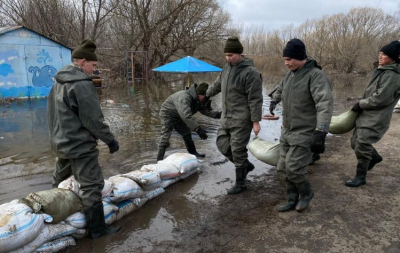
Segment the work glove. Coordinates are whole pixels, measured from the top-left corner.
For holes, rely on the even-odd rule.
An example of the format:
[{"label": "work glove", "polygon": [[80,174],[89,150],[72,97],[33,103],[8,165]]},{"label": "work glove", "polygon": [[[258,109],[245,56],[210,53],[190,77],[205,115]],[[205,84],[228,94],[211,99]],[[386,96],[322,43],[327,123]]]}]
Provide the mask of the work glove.
[{"label": "work glove", "polygon": [[360,113],[364,110],[360,107],[359,102],[356,102],[358,103],[354,104],[351,110],[352,111],[359,113]]},{"label": "work glove", "polygon": [[205,130],[203,129],[199,126],[195,131],[199,136],[202,140],[206,140],[208,137]]},{"label": "work glove", "polygon": [[216,119],[220,119],[222,114],[222,111],[218,111],[215,116]]},{"label": "work glove", "polygon": [[115,139],[114,139],[108,144],[107,144],[109,148],[110,154],[112,154],[118,151],[119,149],[119,144],[117,140]]},{"label": "work glove", "polygon": [[272,101],[271,99],[269,108],[270,114],[274,116],[275,114],[274,115],[274,111],[276,108],[277,102],[273,100]]},{"label": "work glove", "polygon": [[[201,105],[204,109],[206,107],[208,102],[210,99],[211,98],[206,95],[204,95],[202,101],[201,100]],[[210,103],[211,105],[211,100]]]},{"label": "work glove", "polygon": [[323,131],[317,130],[315,130],[314,133],[312,140],[311,147],[311,152],[318,154],[324,153],[325,149],[325,140],[327,133]]}]

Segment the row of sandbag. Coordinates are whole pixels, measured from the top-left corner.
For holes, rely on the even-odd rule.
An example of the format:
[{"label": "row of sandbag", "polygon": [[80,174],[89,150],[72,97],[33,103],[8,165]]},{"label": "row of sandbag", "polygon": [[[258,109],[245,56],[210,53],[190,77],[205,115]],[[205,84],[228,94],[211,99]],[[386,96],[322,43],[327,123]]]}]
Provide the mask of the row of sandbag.
[{"label": "row of sandbag", "polygon": [[[274,143],[263,139],[256,136],[249,144],[249,150],[257,159],[266,163],[273,166],[277,166],[279,158],[279,141]],[[330,123],[329,132],[332,134],[344,134],[352,130],[355,126],[355,122],[358,115],[356,112],[351,111],[347,111],[337,116],[333,116]]]},{"label": "row of sandbag", "polygon": [[[60,188],[32,193],[24,198],[0,205],[0,253],[9,252],[55,252],[75,244],[75,238],[84,238],[86,231],[86,221],[82,207],[80,186],[72,176],[58,185]],[[199,167],[199,162],[195,156],[185,153],[177,153],[169,156],[156,164],[144,165],[141,169],[124,174],[117,175],[106,179],[102,193],[105,218],[106,224],[110,224],[144,205],[149,200],[163,193],[166,187],[195,173]]]}]

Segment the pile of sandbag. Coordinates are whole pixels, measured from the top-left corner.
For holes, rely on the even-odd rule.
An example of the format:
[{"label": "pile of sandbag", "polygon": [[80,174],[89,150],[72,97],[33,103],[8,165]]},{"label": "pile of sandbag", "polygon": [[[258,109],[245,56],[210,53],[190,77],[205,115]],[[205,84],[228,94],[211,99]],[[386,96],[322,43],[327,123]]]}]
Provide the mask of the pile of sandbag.
[{"label": "pile of sandbag", "polygon": [[[46,191],[41,191],[30,194],[24,198],[0,205],[0,253],[11,252],[55,252],[76,244],[74,238],[83,238],[86,234],[86,221],[80,197],[82,193],[78,182],[72,176],[59,184],[59,188]],[[103,205],[106,224],[110,224],[141,207],[149,200],[163,193],[166,187],[195,173],[199,168],[199,162],[195,156],[187,153],[177,153],[169,156],[156,164],[145,165],[139,170],[110,177],[104,181],[104,187],[102,191]]]}]

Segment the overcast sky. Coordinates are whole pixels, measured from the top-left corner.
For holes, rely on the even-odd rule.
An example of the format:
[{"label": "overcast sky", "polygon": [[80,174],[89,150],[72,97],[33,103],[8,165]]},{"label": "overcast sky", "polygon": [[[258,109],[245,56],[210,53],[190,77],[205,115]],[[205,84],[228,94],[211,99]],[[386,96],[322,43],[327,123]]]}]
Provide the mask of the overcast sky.
[{"label": "overcast sky", "polygon": [[266,30],[270,30],[278,29],[291,24],[297,26],[309,19],[319,18],[325,15],[331,15],[341,13],[347,13],[352,7],[373,7],[382,8],[386,14],[392,14],[400,9],[400,0],[219,0],[224,9],[230,12],[233,23],[241,23],[245,25],[262,25]]}]

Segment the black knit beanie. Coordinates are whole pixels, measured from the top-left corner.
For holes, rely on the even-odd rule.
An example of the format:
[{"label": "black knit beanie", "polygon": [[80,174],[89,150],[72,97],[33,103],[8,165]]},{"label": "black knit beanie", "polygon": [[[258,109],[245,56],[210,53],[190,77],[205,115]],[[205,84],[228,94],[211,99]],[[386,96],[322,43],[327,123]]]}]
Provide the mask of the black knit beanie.
[{"label": "black knit beanie", "polygon": [[304,43],[300,40],[296,38],[294,39],[292,39],[288,42],[283,51],[283,57],[288,57],[294,59],[300,60],[304,60],[307,59],[306,50]]},{"label": "black knit beanie", "polygon": [[196,89],[197,95],[205,95],[209,85],[207,83],[203,82],[204,83],[199,83],[201,84],[197,85]]},{"label": "black knit beanie", "polygon": [[241,54],[243,51],[243,47],[238,38],[239,37],[231,37],[227,39],[224,49],[224,53],[232,53]]},{"label": "black knit beanie", "polygon": [[82,41],[79,46],[74,49],[72,53],[72,58],[79,59],[85,59],[89,61],[97,61],[97,57],[95,53],[96,47],[96,45],[90,40],[86,39]]},{"label": "black knit beanie", "polygon": [[400,42],[397,40],[395,40],[386,45],[382,47],[380,51],[387,55],[388,56],[397,63],[399,63],[400,61],[399,57],[400,55]]}]

